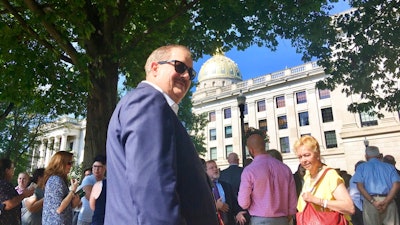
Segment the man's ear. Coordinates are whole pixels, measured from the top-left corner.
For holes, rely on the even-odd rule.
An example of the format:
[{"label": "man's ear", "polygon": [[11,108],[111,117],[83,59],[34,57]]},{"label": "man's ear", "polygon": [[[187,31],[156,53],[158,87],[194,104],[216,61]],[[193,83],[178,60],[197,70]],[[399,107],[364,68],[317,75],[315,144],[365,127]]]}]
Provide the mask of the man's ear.
[{"label": "man's ear", "polygon": [[149,71],[151,75],[151,76],[155,77],[157,76],[158,68],[159,64],[156,62],[152,62],[150,67],[150,71]]},{"label": "man's ear", "polygon": [[248,151],[252,156],[253,154],[253,148],[251,146],[247,146]]}]

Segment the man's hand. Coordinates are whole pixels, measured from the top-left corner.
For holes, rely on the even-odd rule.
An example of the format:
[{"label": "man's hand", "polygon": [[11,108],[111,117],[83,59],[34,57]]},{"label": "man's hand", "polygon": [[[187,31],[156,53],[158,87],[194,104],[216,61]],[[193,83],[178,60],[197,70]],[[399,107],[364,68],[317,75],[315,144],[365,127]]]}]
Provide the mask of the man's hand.
[{"label": "man's hand", "polygon": [[221,198],[219,198],[216,202],[216,206],[217,210],[219,210],[223,212],[228,212],[229,210],[229,205],[225,203],[223,203]]},{"label": "man's hand", "polygon": [[240,224],[240,225],[244,225],[246,223],[246,219],[244,215],[248,212],[245,211],[240,211],[236,216],[236,222]]},{"label": "man's hand", "polygon": [[388,205],[388,201],[387,203],[384,199],[383,201],[377,201],[373,202],[373,204],[377,209],[379,213],[383,213],[387,208]]}]

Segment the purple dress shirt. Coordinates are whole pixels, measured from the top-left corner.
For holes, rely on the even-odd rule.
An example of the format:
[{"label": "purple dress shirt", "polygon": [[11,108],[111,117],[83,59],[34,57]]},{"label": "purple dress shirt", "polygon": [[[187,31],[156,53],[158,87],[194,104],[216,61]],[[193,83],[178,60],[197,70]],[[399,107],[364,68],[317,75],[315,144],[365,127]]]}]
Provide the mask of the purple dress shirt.
[{"label": "purple dress shirt", "polygon": [[266,154],[262,154],[255,157],[252,163],[245,168],[241,176],[241,181],[238,198],[239,205],[244,209],[248,209],[251,216],[266,217],[279,217],[297,214],[296,213],[297,199],[296,187],[292,173],[289,167],[278,160]]}]

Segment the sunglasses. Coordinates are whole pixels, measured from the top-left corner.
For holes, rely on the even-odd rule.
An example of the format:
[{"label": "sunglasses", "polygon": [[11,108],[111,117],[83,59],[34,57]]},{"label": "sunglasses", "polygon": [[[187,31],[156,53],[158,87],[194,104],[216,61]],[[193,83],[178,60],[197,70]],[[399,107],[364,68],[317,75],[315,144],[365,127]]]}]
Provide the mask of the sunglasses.
[{"label": "sunglasses", "polygon": [[67,165],[69,165],[69,166],[73,165],[74,162],[73,161],[69,161],[68,163],[67,161]]},{"label": "sunglasses", "polygon": [[173,63],[175,70],[177,73],[182,74],[187,70],[191,81],[192,80],[196,77],[196,71],[193,70],[193,68],[190,68],[182,62],[177,60],[168,60],[166,61],[159,61],[158,64],[171,64]]}]

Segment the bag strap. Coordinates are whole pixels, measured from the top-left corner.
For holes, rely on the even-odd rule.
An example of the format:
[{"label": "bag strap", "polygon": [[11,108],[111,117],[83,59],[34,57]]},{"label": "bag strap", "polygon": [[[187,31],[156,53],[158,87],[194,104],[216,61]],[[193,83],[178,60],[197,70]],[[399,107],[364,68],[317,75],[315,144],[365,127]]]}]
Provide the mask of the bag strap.
[{"label": "bag strap", "polygon": [[317,190],[316,189],[318,188],[318,186],[322,180],[323,178],[329,170],[333,169],[331,168],[326,168],[323,173],[314,185],[311,191],[309,192],[313,192]]}]

